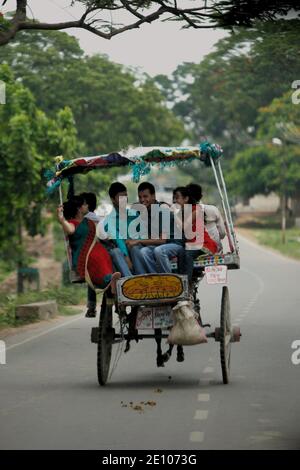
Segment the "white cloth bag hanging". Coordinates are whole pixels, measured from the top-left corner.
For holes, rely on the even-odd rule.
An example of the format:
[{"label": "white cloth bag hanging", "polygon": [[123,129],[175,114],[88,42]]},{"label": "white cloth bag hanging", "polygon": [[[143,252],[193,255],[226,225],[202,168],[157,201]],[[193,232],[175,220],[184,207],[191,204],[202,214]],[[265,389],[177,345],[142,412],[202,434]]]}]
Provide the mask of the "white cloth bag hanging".
[{"label": "white cloth bag hanging", "polygon": [[172,309],[173,311],[174,324],[170,331],[167,341],[169,344],[182,345],[192,345],[204,343],[207,343],[207,338],[204,330],[199,324],[196,318],[196,313],[193,309],[190,302],[186,301],[181,301]]}]

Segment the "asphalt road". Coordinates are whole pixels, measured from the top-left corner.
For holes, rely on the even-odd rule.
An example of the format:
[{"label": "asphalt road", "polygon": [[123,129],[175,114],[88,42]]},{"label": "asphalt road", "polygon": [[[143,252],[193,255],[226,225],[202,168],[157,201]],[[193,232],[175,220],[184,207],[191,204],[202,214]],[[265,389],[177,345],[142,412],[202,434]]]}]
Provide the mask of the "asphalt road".
[{"label": "asphalt road", "polygon": [[[90,329],[97,321],[79,316],[49,325],[36,326],[28,331],[7,338],[7,365],[0,365],[0,449],[237,449],[300,449],[300,365],[292,365],[292,342],[300,339],[300,264],[263,250],[240,237],[242,269],[228,273],[232,320],[240,325],[243,335],[240,343],[232,344],[231,379],[229,386],[222,383],[218,344],[211,340],[207,344],[185,348],[185,363],[177,363],[175,354],[163,369],[155,366],[155,345],[153,340],[142,341],[122,356],[107,386],[99,388],[96,375],[96,345],[90,343]],[[203,320],[218,326],[221,295],[221,286],[208,286],[204,279],[200,289]]]}]

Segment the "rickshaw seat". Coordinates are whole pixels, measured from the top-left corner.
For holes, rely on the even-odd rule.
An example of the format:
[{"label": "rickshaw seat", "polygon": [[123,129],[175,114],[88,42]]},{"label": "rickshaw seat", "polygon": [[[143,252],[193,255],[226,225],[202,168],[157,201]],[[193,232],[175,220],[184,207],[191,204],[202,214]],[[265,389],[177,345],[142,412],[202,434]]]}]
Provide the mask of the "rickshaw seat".
[{"label": "rickshaw seat", "polygon": [[[229,270],[238,269],[240,268],[240,258],[238,252],[231,252],[227,253],[223,253],[212,255],[202,255],[194,260],[194,271],[203,271],[206,266],[221,265],[226,265]],[[177,257],[171,258],[172,271],[177,271]]]}]

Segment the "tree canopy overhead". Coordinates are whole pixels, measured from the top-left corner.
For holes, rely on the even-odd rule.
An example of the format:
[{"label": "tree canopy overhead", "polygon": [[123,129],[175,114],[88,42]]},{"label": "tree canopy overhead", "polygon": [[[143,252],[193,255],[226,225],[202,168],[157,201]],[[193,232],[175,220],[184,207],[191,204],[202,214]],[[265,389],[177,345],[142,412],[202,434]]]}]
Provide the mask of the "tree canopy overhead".
[{"label": "tree canopy overhead", "polygon": [[38,31],[32,32],[24,31],[19,33],[15,39],[0,49],[0,63],[6,63],[11,67],[19,81],[30,89],[34,96],[38,107],[53,118],[59,109],[69,106],[74,116],[79,138],[86,146],[80,150],[89,155],[108,152],[132,145],[152,146],[158,143],[162,145],[179,145],[186,135],[182,123],[165,105],[163,96],[150,78],[133,72],[111,61],[107,57],[98,55],[86,56],[80,48],[77,39],[63,32],[55,31]]},{"label": "tree canopy overhead", "polygon": [[[84,29],[105,39],[110,39],[114,36],[129,30],[138,28],[145,23],[151,23],[157,20],[174,20],[182,22],[184,28],[208,28],[221,27],[226,28],[236,26],[251,26],[254,20],[273,20],[279,15],[287,15],[291,9],[296,9],[298,4],[295,0],[203,0],[196,1],[190,0],[183,1],[179,0],[136,0],[132,1],[122,0],[70,0],[70,6],[77,5],[82,7],[81,17],[72,21],[51,23],[34,21],[28,18],[27,14],[30,7],[30,0],[15,0],[16,7],[12,17],[8,19],[1,16],[0,21],[0,45],[7,44],[19,31],[39,29],[46,30],[59,30],[71,28],[79,28]],[[117,18],[120,12],[126,14],[126,20],[122,25]],[[6,4],[7,0],[3,0],[2,5]]]},{"label": "tree canopy overhead", "polygon": [[[273,22],[257,22],[253,28],[247,29],[239,28],[216,44],[215,50],[206,56],[199,64],[189,63],[180,64],[171,78],[160,75],[155,79],[167,100],[173,105],[173,111],[184,120],[192,129],[196,140],[208,135],[219,142],[233,154],[251,141],[257,126],[256,120],[259,108],[268,105],[275,98],[292,89],[291,85],[300,72],[299,38],[300,22],[297,18],[286,21],[280,20]],[[176,96],[178,89],[181,93]]]}]

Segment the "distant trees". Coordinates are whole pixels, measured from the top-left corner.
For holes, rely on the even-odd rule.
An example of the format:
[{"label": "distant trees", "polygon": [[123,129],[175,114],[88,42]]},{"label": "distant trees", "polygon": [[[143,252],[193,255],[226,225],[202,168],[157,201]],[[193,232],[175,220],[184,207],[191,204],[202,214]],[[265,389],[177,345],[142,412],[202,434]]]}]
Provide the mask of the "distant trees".
[{"label": "distant trees", "polygon": [[166,107],[163,96],[150,78],[144,75],[136,73],[110,61],[107,57],[98,55],[89,57],[84,55],[76,39],[65,33],[52,31],[44,32],[23,32],[18,35],[16,40],[0,49],[0,62],[7,62],[21,82],[29,88],[35,97],[37,105],[51,117],[62,107],[69,106],[74,116],[79,138],[85,145],[84,151],[91,155],[120,149],[129,145],[154,145],[159,143],[163,145],[179,144],[186,135],[182,122]]},{"label": "distant trees", "polygon": [[258,193],[267,194],[273,191],[280,196],[282,203],[286,205],[286,198],[290,196],[293,200],[294,215],[300,216],[300,145],[300,105],[292,104],[292,92],[287,92],[282,97],[274,99],[269,106],[263,107],[259,110],[256,135],[251,147],[237,153],[232,162],[232,171],[230,177],[231,190],[246,197],[250,197]]},{"label": "distant trees", "polygon": [[[21,32],[16,39],[0,49],[0,79],[6,83],[6,104],[0,106],[0,196],[3,203],[0,209],[1,224],[0,231],[0,247],[4,257],[19,266],[26,264],[26,254],[23,244],[24,228],[31,236],[45,231],[45,220],[42,216],[42,208],[45,204],[45,183],[42,179],[42,168],[53,167],[55,155],[62,155],[67,159],[119,150],[130,145],[179,145],[186,135],[183,124],[165,105],[164,97],[149,77],[135,74],[103,56],[86,57],[75,39],[63,32],[44,32]],[[84,177],[85,181],[75,185],[76,190],[88,189],[99,194],[111,183],[112,173],[99,171]]]},{"label": "distant trees", "polygon": [[300,77],[300,58],[298,44],[300,22],[297,18],[289,21],[279,20],[275,22],[257,23],[250,29],[236,29],[227,37],[219,41],[215,47],[215,51],[207,55],[199,64],[191,63],[186,63],[179,66],[171,78],[162,76],[156,77],[158,85],[167,98],[173,105],[173,111],[184,120],[191,129],[196,142],[203,136],[208,136],[216,140],[223,145],[229,158],[249,143],[256,131],[259,108],[266,106],[275,98],[290,90],[292,82]]},{"label": "distant trees", "polygon": [[8,65],[0,65],[0,79],[6,82],[6,104],[0,107],[0,217],[1,221],[0,234],[1,258],[8,261],[13,265],[20,267],[26,265],[26,251],[23,245],[23,233],[25,228],[32,237],[39,233],[43,234],[45,229],[45,222],[42,217],[42,208],[45,197],[45,188],[41,178],[42,168],[49,164],[53,156],[62,153],[69,157],[74,154],[78,145],[76,128],[71,110],[67,108],[60,109],[54,117],[50,118],[36,106],[35,100],[30,90],[16,80]]}]

